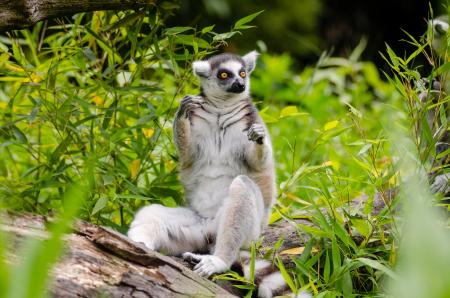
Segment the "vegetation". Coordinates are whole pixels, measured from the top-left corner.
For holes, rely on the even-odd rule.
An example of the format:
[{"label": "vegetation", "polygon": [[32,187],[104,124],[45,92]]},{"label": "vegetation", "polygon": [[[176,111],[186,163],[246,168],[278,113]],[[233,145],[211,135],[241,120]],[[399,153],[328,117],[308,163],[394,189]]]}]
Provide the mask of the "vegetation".
[{"label": "vegetation", "polygon": [[[171,135],[171,122],[182,95],[198,93],[198,85],[190,69],[191,62],[216,52],[236,34],[249,34],[250,23],[259,13],[238,20],[228,32],[216,32],[213,25],[204,28],[166,27],[165,20],[176,12],[177,6],[164,1],[159,7],[141,11],[81,13],[50,25],[43,22],[28,30],[14,31],[0,37],[0,205],[11,210],[58,216],[62,223],[53,227],[53,238],[45,243],[29,242],[24,249],[24,261],[16,266],[0,261],[0,295],[20,297],[45,295],[45,283],[26,280],[31,276],[46,281],[46,272],[61,251],[60,239],[74,216],[125,232],[135,211],[146,204],[155,203],[171,206],[183,204],[183,191],[177,178],[177,158]],[[424,75],[430,80],[448,70],[449,62],[440,60],[432,54],[429,41],[410,36],[408,40],[417,50],[401,58],[388,47],[384,55],[392,68],[392,73],[381,74],[373,63],[359,60],[365,46],[364,39],[348,58],[334,57],[324,53],[316,64],[297,72],[292,66],[293,62],[289,54],[273,55],[266,52],[263,43],[258,43],[262,55],[252,78],[254,100],[271,132],[277,164],[279,199],[271,218],[272,223],[280,220],[309,219],[315,226],[296,225],[312,236],[311,240],[292,257],[296,266],[288,272],[277,262],[292,290],[305,289],[320,297],[382,296],[391,293],[403,298],[411,282],[417,285],[416,297],[424,297],[420,291],[433,289],[433,297],[448,297],[450,290],[448,281],[450,261],[446,253],[450,247],[445,221],[430,207],[444,204],[427,192],[427,173],[449,171],[432,163],[449,152],[436,153],[433,129],[424,119],[430,107],[441,111],[441,120],[448,131],[444,109],[450,98],[442,96],[436,104],[431,96],[422,104],[414,84]],[[374,197],[379,197],[390,205],[375,215],[371,213]],[[425,57],[433,71],[423,74],[415,61],[418,56]],[[396,207],[399,201],[410,207],[403,216]],[[400,186],[403,191],[391,201],[389,194]],[[356,198],[368,197],[363,205],[351,204]],[[38,286],[25,293],[23,283]],[[398,262],[400,272],[412,272],[403,275],[393,271]],[[242,279],[231,273],[221,278]],[[253,290],[253,281],[246,281],[246,288]],[[0,254],[5,253],[6,245],[0,245]],[[75,185],[84,191],[69,191]],[[413,230],[418,239],[409,236]]]}]

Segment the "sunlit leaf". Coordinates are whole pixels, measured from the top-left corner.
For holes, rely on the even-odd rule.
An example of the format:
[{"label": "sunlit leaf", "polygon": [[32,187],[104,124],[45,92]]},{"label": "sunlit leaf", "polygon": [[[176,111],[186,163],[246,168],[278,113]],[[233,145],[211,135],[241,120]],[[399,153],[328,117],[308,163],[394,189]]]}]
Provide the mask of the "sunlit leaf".
[{"label": "sunlit leaf", "polygon": [[324,131],[327,131],[332,129],[338,126],[339,122],[338,120],[333,120],[335,121],[332,121],[325,123],[324,127]]},{"label": "sunlit leaf", "polygon": [[130,169],[131,175],[131,179],[136,179],[139,172],[140,167],[141,163],[141,161],[140,159],[136,159],[131,162],[131,171]]}]

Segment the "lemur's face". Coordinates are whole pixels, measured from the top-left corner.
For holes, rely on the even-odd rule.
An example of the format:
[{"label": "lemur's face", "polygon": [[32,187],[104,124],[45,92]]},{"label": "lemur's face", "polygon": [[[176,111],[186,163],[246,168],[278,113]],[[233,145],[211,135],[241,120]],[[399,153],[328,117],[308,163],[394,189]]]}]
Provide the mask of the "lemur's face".
[{"label": "lemur's face", "polygon": [[448,55],[448,49],[449,27],[449,23],[448,16],[442,16],[429,21],[429,25],[431,26],[431,36],[427,37],[432,40],[432,46],[435,51],[445,59],[444,55]]},{"label": "lemur's face", "polygon": [[223,54],[212,57],[204,61],[197,61],[193,63],[193,68],[194,74],[198,76],[201,80],[202,90],[207,98],[217,103],[231,103],[244,97],[247,97],[249,93],[249,76],[255,66],[258,53],[254,51],[242,57],[230,54]]},{"label": "lemur's face", "polygon": [[247,70],[244,64],[237,60],[230,60],[220,64],[213,71],[212,75],[217,86],[223,91],[230,93],[241,93],[245,91],[248,80],[247,74]]}]

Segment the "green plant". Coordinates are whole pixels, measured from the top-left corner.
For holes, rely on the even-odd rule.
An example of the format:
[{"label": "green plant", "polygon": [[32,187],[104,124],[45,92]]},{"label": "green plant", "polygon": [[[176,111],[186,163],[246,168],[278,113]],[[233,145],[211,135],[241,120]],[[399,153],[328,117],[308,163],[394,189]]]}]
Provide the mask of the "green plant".
[{"label": "green plant", "polygon": [[[38,274],[43,286],[49,268],[61,251],[61,238],[76,210],[78,217],[124,232],[135,211],[145,204],[158,203],[171,207],[184,203],[176,169],[177,157],[171,139],[171,120],[182,95],[197,93],[198,89],[190,70],[190,63],[219,50],[226,41],[248,27],[257,13],[237,21],[229,32],[216,33],[213,26],[203,28],[183,27],[166,28],[164,21],[178,9],[177,4],[165,0],[156,8],[140,11],[80,13],[71,18],[39,23],[30,30],[14,31],[0,37],[0,196],[0,206],[19,211],[29,211],[42,214],[55,213],[63,218],[60,231],[56,226],[51,229],[51,241],[34,244],[23,264],[13,275],[4,262],[0,262],[0,294],[15,293],[19,273]],[[417,50],[402,59],[389,48],[385,55],[394,72],[386,75],[383,81],[374,63],[359,59],[365,45],[364,39],[347,59],[323,54],[317,63],[300,71],[294,69],[292,58],[287,54],[277,56],[263,52],[252,78],[254,100],[271,132],[277,168],[280,198],[269,221],[307,219],[312,225],[296,225],[297,230],[308,234],[312,238],[293,253],[294,268],[286,268],[277,258],[281,241],[269,251],[293,292],[306,289],[319,297],[383,296],[386,291],[385,280],[400,280],[401,276],[393,270],[398,259],[427,261],[418,242],[411,242],[416,249],[409,256],[401,244],[403,223],[434,225],[433,213],[426,211],[416,223],[407,215],[404,222],[396,207],[402,196],[393,196],[406,173],[399,160],[404,155],[419,156],[417,167],[430,171],[449,171],[444,167],[433,166],[432,160],[442,158],[434,149],[435,137],[429,133],[436,127],[427,127],[423,117],[431,107],[443,112],[448,104],[448,94],[433,104],[431,97],[422,106],[414,82],[420,79],[420,67],[414,64],[418,55],[425,55],[432,68],[430,80],[449,68],[449,61],[440,65],[430,52],[429,44],[410,37]],[[231,271],[220,277],[238,282],[250,295],[255,289],[254,278],[246,279]],[[72,201],[69,188],[76,183],[83,185],[84,193],[73,209],[64,205]],[[394,150],[395,138],[403,139],[404,134],[409,135],[415,145],[405,150]],[[419,234],[432,243],[447,243],[441,239],[443,223],[439,222],[439,233],[426,238],[424,229]],[[401,123],[399,138],[388,133],[395,121]],[[44,265],[38,273],[28,268],[40,262]],[[430,257],[430,264],[437,264],[437,256],[446,260],[443,254]],[[384,200],[388,206],[379,210],[375,203]],[[399,287],[408,283],[414,280],[406,275]],[[413,179],[422,179],[420,185],[425,188],[423,172]],[[422,192],[416,191],[413,200],[422,197]],[[54,257],[47,256],[43,249],[54,252]],[[253,263],[260,250],[253,249]],[[0,244],[0,256],[7,248]],[[8,235],[0,234],[2,244]],[[405,265],[404,270],[419,270]],[[428,193],[422,198],[432,200]]]}]

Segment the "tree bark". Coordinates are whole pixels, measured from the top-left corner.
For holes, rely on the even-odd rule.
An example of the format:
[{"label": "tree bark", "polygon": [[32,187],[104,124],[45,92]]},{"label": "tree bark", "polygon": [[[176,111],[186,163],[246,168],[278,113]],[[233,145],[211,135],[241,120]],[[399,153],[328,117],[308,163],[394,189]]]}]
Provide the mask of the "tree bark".
[{"label": "tree bark", "polygon": [[[201,277],[173,259],[150,250],[131,241],[125,236],[106,228],[80,221],[75,224],[74,232],[65,236],[65,252],[63,256],[51,272],[52,284],[50,291],[51,296],[56,297],[162,297],[236,297],[211,281]],[[45,227],[45,220],[42,216],[22,215],[16,216],[2,216],[3,222],[0,229],[14,235],[14,246],[19,246],[24,237],[33,237],[45,240],[48,236]],[[7,259],[18,260],[17,247],[12,247]]]},{"label": "tree bark", "polygon": [[155,4],[156,0],[73,0],[69,1],[61,0],[0,0],[0,31],[24,28],[33,25],[37,22],[44,19],[55,17],[70,15],[81,12],[87,12],[101,10],[117,10],[134,9]]},{"label": "tree bark", "polygon": [[[53,280],[50,292],[53,297],[217,297],[231,297],[242,296],[246,292],[241,292],[226,281],[220,281],[220,287],[211,281],[201,277],[190,270],[191,265],[178,258],[165,256],[157,252],[149,250],[143,246],[132,241],[125,236],[108,228],[95,225],[82,221],[77,221],[74,227],[74,232],[66,235],[64,239],[66,248],[63,256],[53,269],[51,273]],[[311,236],[296,227],[296,223],[311,226],[315,225],[307,220],[301,219],[294,222],[280,221],[266,228],[263,233],[261,252],[273,249],[274,245],[281,237],[285,240],[277,253],[287,268],[294,265],[289,254],[282,254],[283,250],[298,247],[304,247],[309,240]],[[14,235],[13,247],[9,259],[18,260],[17,247],[25,237],[33,237],[45,240],[49,235],[45,227],[46,222],[45,217],[25,214],[15,215],[1,213],[2,223],[0,229]],[[377,214],[395,197],[397,190],[391,190],[382,196],[378,194],[374,195],[371,212],[373,216]],[[351,209],[362,208],[367,201],[368,196],[361,196],[350,203]],[[361,236],[352,235],[353,240],[358,243]],[[326,217],[326,210],[321,211]],[[336,211],[342,213],[341,209]]]}]

